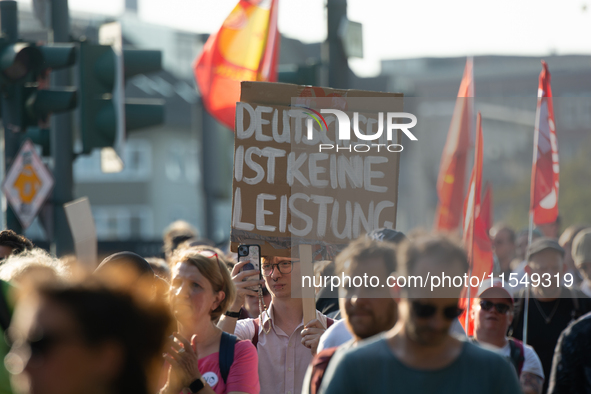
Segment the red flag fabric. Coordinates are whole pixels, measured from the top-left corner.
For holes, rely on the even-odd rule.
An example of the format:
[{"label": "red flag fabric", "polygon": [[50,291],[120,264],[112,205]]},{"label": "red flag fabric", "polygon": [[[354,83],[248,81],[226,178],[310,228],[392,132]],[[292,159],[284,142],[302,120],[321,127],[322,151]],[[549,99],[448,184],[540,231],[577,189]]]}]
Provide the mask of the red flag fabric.
[{"label": "red flag fabric", "polygon": [[280,37],[277,27],[278,0],[240,0],[216,34],[211,35],[205,44],[202,52],[196,61],[194,67],[195,76],[206,109],[215,118],[229,128],[234,130],[235,113],[235,105],[240,99],[240,81],[276,81],[279,52]]},{"label": "red flag fabric", "polygon": [[[463,240],[467,252],[470,265],[470,269],[468,273],[469,277],[478,277],[479,281],[485,279],[492,272],[493,266],[493,257],[492,244],[487,231],[485,222],[483,219],[483,208],[481,204],[481,196],[483,149],[481,117],[479,112],[477,118],[474,164],[470,180],[468,192],[464,204]],[[460,299],[460,307],[465,309],[463,314],[460,318],[465,331],[469,336],[473,336],[473,322],[469,314],[469,310],[478,291],[478,286],[472,286],[472,284],[479,285],[480,283],[470,280],[471,286],[469,298]],[[466,314],[468,314],[469,320],[466,327]]]},{"label": "red flag fabric", "polygon": [[530,210],[533,214],[533,222],[537,225],[555,222],[558,216],[559,167],[559,162],[557,138],[555,126],[550,79],[551,79],[546,62],[542,61],[543,69],[539,77],[537,109],[535,127],[533,161],[531,184]]},{"label": "red flag fabric", "polygon": [[455,231],[460,224],[464,188],[467,154],[469,147],[472,127],[473,107],[472,99],[465,98],[474,96],[473,72],[473,65],[472,58],[468,58],[460,86],[456,103],[445,146],[442,155],[437,184],[437,191],[439,200],[436,213],[434,227],[436,231]]},{"label": "red flag fabric", "polygon": [[485,187],[484,196],[481,205],[482,219],[484,223],[485,228],[488,234],[492,226],[494,218],[493,212],[492,191],[492,187],[489,182],[485,182]]}]

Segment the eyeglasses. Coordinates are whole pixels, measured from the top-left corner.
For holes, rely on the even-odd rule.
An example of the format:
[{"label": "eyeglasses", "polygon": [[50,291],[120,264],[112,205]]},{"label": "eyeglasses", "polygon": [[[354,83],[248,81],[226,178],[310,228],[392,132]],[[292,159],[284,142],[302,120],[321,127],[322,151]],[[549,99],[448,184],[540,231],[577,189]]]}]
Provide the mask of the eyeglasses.
[{"label": "eyeglasses", "polygon": [[285,260],[274,264],[266,262],[263,263],[261,268],[263,276],[271,276],[276,266],[281,274],[288,274],[292,272],[293,266],[294,261],[290,260]]},{"label": "eyeglasses", "polygon": [[[425,319],[433,317],[436,313],[439,308],[437,306],[430,304],[424,304],[417,301],[413,301],[411,305],[412,305],[412,311],[416,317]],[[460,308],[456,305],[443,308],[443,313],[444,317],[448,320],[452,320],[457,318],[463,313],[463,309]]]},{"label": "eyeglasses", "polygon": [[494,306],[494,308],[499,314],[503,314],[507,313],[510,309],[510,305],[503,303],[494,303],[490,301],[486,300],[481,300],[480,303],[480,308],[486,311],[491,311]]}]

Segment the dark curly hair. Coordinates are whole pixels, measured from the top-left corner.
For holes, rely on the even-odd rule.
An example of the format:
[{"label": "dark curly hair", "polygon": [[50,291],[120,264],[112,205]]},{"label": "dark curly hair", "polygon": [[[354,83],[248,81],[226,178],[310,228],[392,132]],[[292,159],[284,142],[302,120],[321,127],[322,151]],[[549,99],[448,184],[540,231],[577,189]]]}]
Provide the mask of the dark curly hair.
[{"label": "dark curly hair", "polygon": [[0,231],[0,246],[4,246],[12,248],[12,254],[16,254],[20,253],[24,251],[33,249],[34,245],[30,240],[23,236],[16,233],[12,230],[6,230]]}]

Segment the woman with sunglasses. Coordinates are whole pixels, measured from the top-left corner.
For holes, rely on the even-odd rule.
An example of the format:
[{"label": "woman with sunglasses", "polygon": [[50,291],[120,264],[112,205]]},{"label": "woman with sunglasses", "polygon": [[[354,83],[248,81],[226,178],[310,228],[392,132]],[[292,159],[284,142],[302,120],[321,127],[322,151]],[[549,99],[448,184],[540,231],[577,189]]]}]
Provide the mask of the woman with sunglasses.
[{"label": "woman with sunglasses", "polygon": [[[171,259],[172,275],[170,294],[172,310],[178,324],[178,331],[171,336],[167,352],[164,356],[167,363],[168,375],[161,394],[195,393],[204,394],[244,393],[249,394],[258,394],[260,389],[258,375],[258,358],[256,350],[250,341],[236,341],[236,337],[223,333],[214,323],[232,304],[235,298],[236,290],[221,252],[214,248],[187,248],[177,252]],[[234,346],[233,357],[226,353]],[[233,362],[227,362],[228,357],[233,358]]]},{"label": "woman with sunglasses", "polygon": [[19,391],[35,394],[127,394],[131,393],[146,394],[156,392],[158,380],[150,377],[157,376],[162,364],[161,354],[172,319],[165,303],[157,303],[145,297],[133,296],[128,292],[107,287],[93,278],[83,284],[57,285],[44,283],[41,287],[19,299],[9,333],[13,341],[12,349],[5,359],[5,365],[13,375],[13,387]]}]

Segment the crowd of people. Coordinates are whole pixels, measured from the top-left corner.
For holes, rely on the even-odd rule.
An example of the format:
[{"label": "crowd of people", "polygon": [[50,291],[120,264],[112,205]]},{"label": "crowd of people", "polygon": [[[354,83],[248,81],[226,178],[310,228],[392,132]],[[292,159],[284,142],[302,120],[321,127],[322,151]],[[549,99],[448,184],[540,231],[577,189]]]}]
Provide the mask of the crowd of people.
[{"label": "crowd of people", "polygon": [[[591,227],[573,226],[559,234],[560,222],[535,229],[530,244],[528,231],[517,233],[508,225],[498,224],[489,231],[494,251],[494,277],[481,283],[467,311],[461,310],[461,287],[363,286],[317,287],[316,317],[305,323],[303,298],[294,296],[303,271],[295,249],[291,257],[263,256],[260,270],[243,270],[248,261],[236,261],[236,256],[199,237],[198,231],[184,221],[172,223],[164,234],[163,258],[122,251],[105,257],[91,273],[71,256],[57,258],[10,230],[0,231],[0,327],[4,340],[0,340],[0,393],[69,394],[281,393],[285,394],[402,393],[591,393]],[[434,275],[462,276],[469,271],[468,257],[462,244],[449,235],[415,232],[406,234],[390,229],[377,229],[348,244],[333,260],[313,262],[315,274],[379,277],[381,281],[390,276],[424,278]],[[555,276],[569,273],[574,281],[553,286],[507,286],[499,277],[523,279],[534,274]],[[466,335],[459,318],[467,315],[474,327]]]}]

